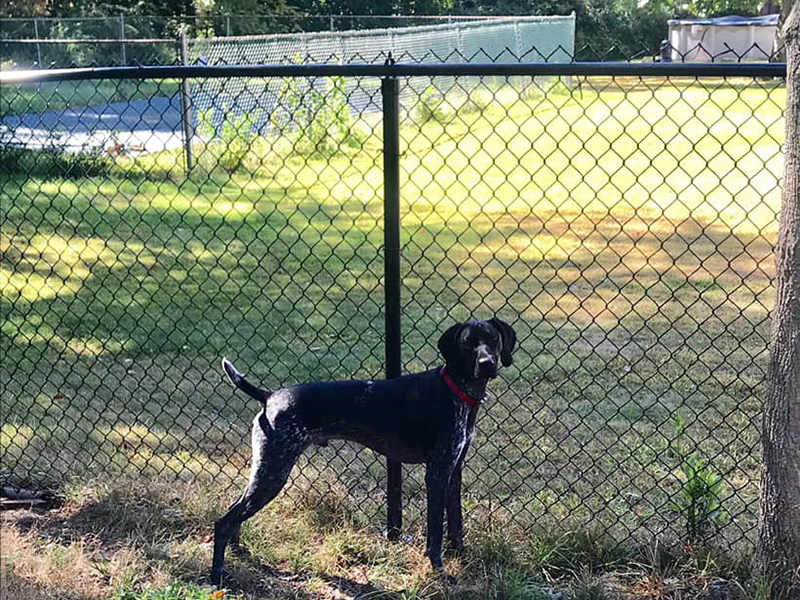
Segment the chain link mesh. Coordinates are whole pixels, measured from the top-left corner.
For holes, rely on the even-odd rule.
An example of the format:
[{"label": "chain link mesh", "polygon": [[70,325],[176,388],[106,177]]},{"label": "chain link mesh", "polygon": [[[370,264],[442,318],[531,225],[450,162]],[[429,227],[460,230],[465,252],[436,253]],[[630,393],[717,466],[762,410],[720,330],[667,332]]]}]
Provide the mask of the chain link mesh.
[{"label": "chain link mesh", "polygon": [[[785,92],[783,80],[593,76],[542,79],[518,77],[449,78],[448,87],[433,87],[432,78],[401,78],[401,134],[403,359],[407,373],[437,365],[437,337],[453,320],[497,315],[514,326],[520,341],[514,365],[493,382],[465,471],[465,505],[472,513],[509,513],[524,526],[599,526],[618,538],[686,533],[679,506],[685,459],[697,455],[721,478],[719,535],[733,546],[754,536],[759,462],[758,414],[765,373],[781,170]],[[352,100],[366,95],[381,106],[375,78],[349,78],[346,90],[334,80],[285,79],[272,104],[195,118],[194,167],[187,173],[181,142],[177,81],[82,81],[4,86],[2,148],[2,431],[0,461],[3,482],[50,487],[97,473],[130,473],[241,484],[247,470],[249,422],[258,407],[224,383],[218,364],[223,354],[267,388],[311,380],[381,377],[383,369],[383,239],[381,113]],[[291,483],[323,492],[343,486],[367,518],[383,522],[385,466],[377,454],[343,442],[306,452]],[[406,518],[413,524],[424,509],[422,467],[405,467]],[[268,81],[257,78],[192,82],[223,96],[227,87],[259,97]],[[153,143],[161,134],[179,143]]]}]

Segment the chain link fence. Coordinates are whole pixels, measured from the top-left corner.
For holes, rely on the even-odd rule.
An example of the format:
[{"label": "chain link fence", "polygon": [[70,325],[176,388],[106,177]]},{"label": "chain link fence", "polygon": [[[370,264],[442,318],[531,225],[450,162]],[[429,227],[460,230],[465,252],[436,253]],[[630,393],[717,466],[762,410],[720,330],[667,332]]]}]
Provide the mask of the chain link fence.
[{"label": "chain link fence", "polygon": [[[237,492],[247,472],[249,422],[258,407],[223,381],[218,361],[225,355],[266,388],[313,380],[381,377],[384,371],[383,133],[379,77],[398,76],[400,89],[401,317],[403,371],[412,372],[439,365],[435,341],[454,320],[496,315],[514,326],[519,342],[514,364],[492,383],[465,471],[465,508],[474,516],[506,515],[522,527],[599,527],[618,539],[708,535],[732,546],[751,543],[756,523],[759,459],[759,396],[764,385],[781,175],[785,95],[781,65],[511,64],[384,65],[382,57],[371,65],[180,68],[176,70],[28,75],[26,82],[3,81],[1,167],[3,315],[1,464],[3,482],[56,488],[73,478],[110,474],[209,481]],[[382,456],[342,441],[308,451],[293,474],[293,486],[318,491],[343,490],[366,520],[383,523],[386,469]],[[281,83],[273,102],[235,111],[198,112],[177,100],[180,82],[259,98],[276,76]],[[405,466],[403,482],[407,518],[415,525],[424,508],[422,467]],[[367,93],[376,109],[352,100]]]},{"label": "chain link fence", "polygon": [[404,51],[420,57],[431,51],[442,57],[455,48],[468,57],[480,49],[498,59],[505,52],[518,56],[535,48],[546,56],[560,51],[573,56],[575,15],[557,17],[421,16],[416,17],[386,16],[217,15],[192,17],[128,16],[120,14],[94,18],[0,18],[0,61],[8,68],[64,68],[89,66],[163,65],[180,64],[182,60],[177,40],[182,31],[188,36],[190,48],[188,60],[189,64],[261,64],[288,59],[350,62],[355,54],[361,61],[385,48],[392,49],[396,57]]},{"label": "chain link fence", "polygon": [[[783,50],[773,45],[774,26],[757,28],[758,35],[709,34],[710,23],[667,22],[666,14],[658,27],[645,27],[629,38],[622,33],[598,32],[587,17],[576,27],[575,13],[559,16],[482,16],[454,15],[441,16],[321,15],[216,15],[171,17],[121,14],[100,17],[0,18],[0,62],[5,70],[11,69],[193,64],[261,64],[284,61],[348,62],[373,58],[380,50],[391,51],[395,57],[405,54],[415,61],[481,60],[515,62],[519,60],[553,62],[568,60],[585,61],[635,60],[655,58],[666,61],[779,61]],[[186,56],[181,54],[180,37],[183,32],[189,42]]]}]

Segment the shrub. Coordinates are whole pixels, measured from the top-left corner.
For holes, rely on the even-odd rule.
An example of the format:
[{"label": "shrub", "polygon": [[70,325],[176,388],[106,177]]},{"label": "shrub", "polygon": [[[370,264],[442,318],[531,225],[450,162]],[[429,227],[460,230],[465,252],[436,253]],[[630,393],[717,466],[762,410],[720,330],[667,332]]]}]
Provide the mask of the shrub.
[{"label": "shrub", "polygon": [[100,176],[108,175],[115,164],[113,158],[100,148],[73,152],[61,148],[53,147],[38,149],[9,146],[2,146],[0,150],[0,172],[7,175],[22,174],[30,176],[72,178]]},{"label": "shrub", "polygon": [[423,124],[432,121],[445,124],[451,121],[453,116],[451,111],[442,94],[437,91],[433,86],[429,86],[421,96],[415,108],[414,112],[415,119],[419,124]]},{"label": "shrub", "polygon": [[213,107],[206,110],[198,110],[199,133],[208,139],[205,149],[211,151],[217,163],[230,173],[239,170],[252,149],[258,135],[254,130],[254,126],[261,117],[263,111],[258,109],[252,113],[246,112],[235,114],[225,103],[222,108],[222,115],[220,125],[215,127],[214,120],[215,111]]},{"label": "shrub", "polygon": [[315,79],[287,78],[283,82],[276,109],[271,118],[273,125],[283,134],[293,138],[295,151],[305,154],[318,154],[324,156],[331,156],[347,148],[361,149],[367,137],[353,123],[345,87],[345,77],[339,76],[320,80]]}]

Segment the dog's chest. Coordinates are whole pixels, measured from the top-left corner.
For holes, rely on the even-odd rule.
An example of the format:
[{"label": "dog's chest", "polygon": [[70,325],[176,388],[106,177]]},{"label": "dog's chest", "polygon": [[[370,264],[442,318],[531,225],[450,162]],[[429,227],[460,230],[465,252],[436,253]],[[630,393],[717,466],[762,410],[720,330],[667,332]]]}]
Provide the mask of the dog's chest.
[{"label": "dog's chest", "polygon": [[473,439],[475,426],[475,411],[459,407],[454,416],[454,427],[453,438],[455,455],[460,458]]}]

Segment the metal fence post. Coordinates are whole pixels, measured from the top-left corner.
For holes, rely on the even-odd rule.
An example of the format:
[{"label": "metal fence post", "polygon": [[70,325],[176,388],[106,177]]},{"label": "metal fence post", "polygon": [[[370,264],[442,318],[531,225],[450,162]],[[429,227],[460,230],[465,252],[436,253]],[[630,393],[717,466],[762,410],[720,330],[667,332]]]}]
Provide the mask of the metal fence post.
[{"label": "metal fence post", "polygon": [[125,38],[125,31],[124,14],[120,12],[119,16],[120,34],[119,34],[121,46],[121,51],[122,65],[125,66],[127,65],[126,51]]},{"label": "metal fence post", "polygon": [[[400,200],[399,177],[399,81],[394,77],[384,77],[381,83],[383,114],[384,209],[384,263],[386,379],[400,377],[401,371],[400,282]],[[402,525],[402,463],[387,459],[387,537],[391,540],[396,540],[399,536]]]},{"label": "metal fence post", "polygon": [[[42,61],[42,57],[40,43],[38,23],[38,19],[34,19],[34,33],[36,41],[37,58],[38,62],[38,68],[43,68]],[[38,90],[38,83],[37,88]]]},{"label": "metal fence post", "polygon": [[[184,145],[187,171],[192,170],[194,163],[192,145],[192,139],[194,134],[194,130],[192,116],[192,104],[190,92],[190,87],[188,79],[183,79],[180,92],[181,104],[182,124],[184,140]],[[179,37],[179,50],[181,62],[184,66],[189,64],[188,51],[188,42],[185,28],[180,30]]]}]

